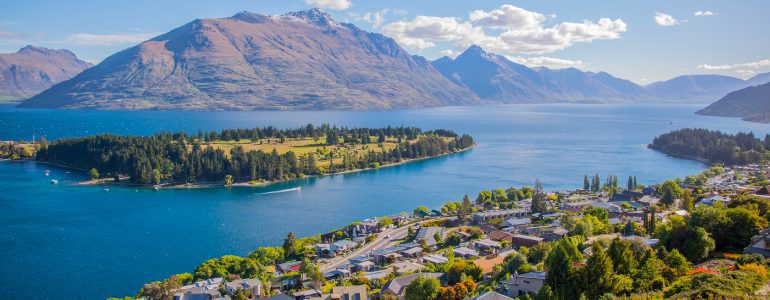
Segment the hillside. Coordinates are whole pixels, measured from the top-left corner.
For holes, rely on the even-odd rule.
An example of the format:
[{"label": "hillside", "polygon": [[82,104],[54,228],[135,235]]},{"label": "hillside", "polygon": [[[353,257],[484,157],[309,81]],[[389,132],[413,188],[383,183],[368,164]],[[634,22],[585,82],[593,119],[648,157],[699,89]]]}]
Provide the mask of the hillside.
[{"label": "hillside", "polygon": [[444,57],[432,63],[442,74],[460,86],[466,87],[482,99],[505,103],[537,103],[560,102],[622,102],[644,98],[649,98],[645,90],[639,86],[629,81],[616,78],[606,73],[584,72],[574,68],[555,70],[544,68],[533,69],[511,61],[502,56],[487,52],[478,46],[474,45],[454,59]]},{"label": "hillside", "polygon": [[734,117],[739,117],[749,121],[766,123],[770,123],[770,83],[766,83],[758,86],[753,86],[730,93],[721,99],[711,104],[697,113],[703,115]]},{"label": "hillside", "polygon": [[350,24],[339,24],[323,11],[313,9],[276,16],[242,12],[229,18],[196,20],[150,40],[110,56],[98,65],[69,80],[56,85],[23,103],[22,107],[89,109],[164,109],[209,110],[390,109],[472,104],[479,103],[479,99],[468,91],[453,84],[432,67],[426,59],[406,53],[394,40],[379,34],[366,32]]},{"label": "hillside", "polygon": [[60,82],[71,78],[86,69],[92,66],[90,63],[80,60],[71,52],[67,50],[56,50],[32,46],[26,46],[17,52],[8,54],[0,54],[0,101],[11,101],[24,99],[34,95]]},{"label": "hillside", "polygon": [[657,82],[644,86],[650,93],[656,95],[658,99],[677,102],[711,102],[722,97],[731,92],[751,85],[751,83],[735,77],[719,75],[683,75],[664,81]]}]

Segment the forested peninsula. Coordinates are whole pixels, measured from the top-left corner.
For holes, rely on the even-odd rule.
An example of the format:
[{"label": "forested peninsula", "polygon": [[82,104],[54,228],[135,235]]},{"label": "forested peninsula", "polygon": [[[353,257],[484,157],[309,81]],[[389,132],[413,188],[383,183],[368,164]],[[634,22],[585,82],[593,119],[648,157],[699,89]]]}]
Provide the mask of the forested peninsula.
[{"label": "forested peninsula", "polygon": [[322,175],[374,168],[453,153],[469,149],[475,144],[472,137],[441,129],[424,132],[416,127],[352,128],[325,125],[317,126],[311,125],[293,129],[279,129],[272,127],[245,129],[229,129],[205,132],[200,130],[196,133],[178,132],[163,132],[148,136],[121,136],[108,134],[62,139],[36,146],[36,152],[34,156],[37,161],[88,171],[93,182],[120,182],[135,185],[187,185],[209,183],[252,185],[284,181],[315,175]]},{"label": "forested peninsula", "polygon": [[756,163],[765,160],[770,160],[770,135],[766,135],[764,140],[755,137],[753,133],[740,132],[736,134],[731,134],[699,128],[686,128],[670,132],[659,136],[655,138],[649,148],[660,151],[668,155],[682,158],[699,160],[708,163],[715,164],[736,165]]}]

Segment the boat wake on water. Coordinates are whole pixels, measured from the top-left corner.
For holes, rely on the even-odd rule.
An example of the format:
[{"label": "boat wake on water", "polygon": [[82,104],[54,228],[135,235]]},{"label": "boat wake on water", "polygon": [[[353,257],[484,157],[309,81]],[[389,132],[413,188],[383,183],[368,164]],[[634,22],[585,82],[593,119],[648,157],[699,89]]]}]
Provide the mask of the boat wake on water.
[{"label": "boat wake on water", "polygon": [[259,195],[264,195],[282,193],[298,191],[301,191],[301,187],[296,187],[294,188],[286,189],[259,193]]}]

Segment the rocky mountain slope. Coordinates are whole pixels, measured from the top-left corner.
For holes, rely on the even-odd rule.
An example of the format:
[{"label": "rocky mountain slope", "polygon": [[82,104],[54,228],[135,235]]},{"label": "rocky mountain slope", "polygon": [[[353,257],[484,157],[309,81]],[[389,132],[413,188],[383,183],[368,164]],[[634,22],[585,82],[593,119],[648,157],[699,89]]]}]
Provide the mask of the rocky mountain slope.
[{"label": "rocky mountain slope", "polygon": [[385,109],[475,104],[481,102],[474,94],[453,84],[432,67],[426,59],[406,53],[394,40],[379,34],[366,32],[350,24],[339,24],[323,11],[314,9],[276,16],[242,12],[229,18],[196,20],[155,38],[110,56],[102,62],[71,79],[56,85],[23,103],[22,107],[109,109],[183,109],[188,110]]},{"label": "rocky mountain slope", "polygon": [[698,114],[715,116],[738,117],[748,121],[770,123],[770,83],[766,83],[761,85],[746,88],[730,93],[723,98],[711,104],[705,108],[697,112]]},{"label": "rocky mountain slope", "polygon": [[5,54],[0,54],[0,100],[10,101],[24,99],[34,95],[60,82],[71,78],[86,69],[92,66],[90,63],[80,60],[71,52],[67,50],[56,50],[32,46],[26,46],[15,53]]}]

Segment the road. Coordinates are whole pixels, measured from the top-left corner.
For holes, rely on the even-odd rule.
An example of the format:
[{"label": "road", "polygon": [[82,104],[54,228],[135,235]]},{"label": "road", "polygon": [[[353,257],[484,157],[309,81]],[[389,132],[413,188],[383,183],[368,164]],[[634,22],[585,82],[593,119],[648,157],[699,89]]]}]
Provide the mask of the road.
[{"label": "road", "polygon": [[320,267],[320,271],[323,273],[329,272],[335,270],[337,266],[344,264],[351,258],[369,254],[370,251],[391,247],[399,240],[406,238],[408,231],[408,227],[424,223],[429,221],[449,219],[453,219],[455,217],[448,217],[444,218],[434,219],[422,221],[404,226],[380,232],[375,240],[354,251],[342,256],[335,258],[333,262]]}]

